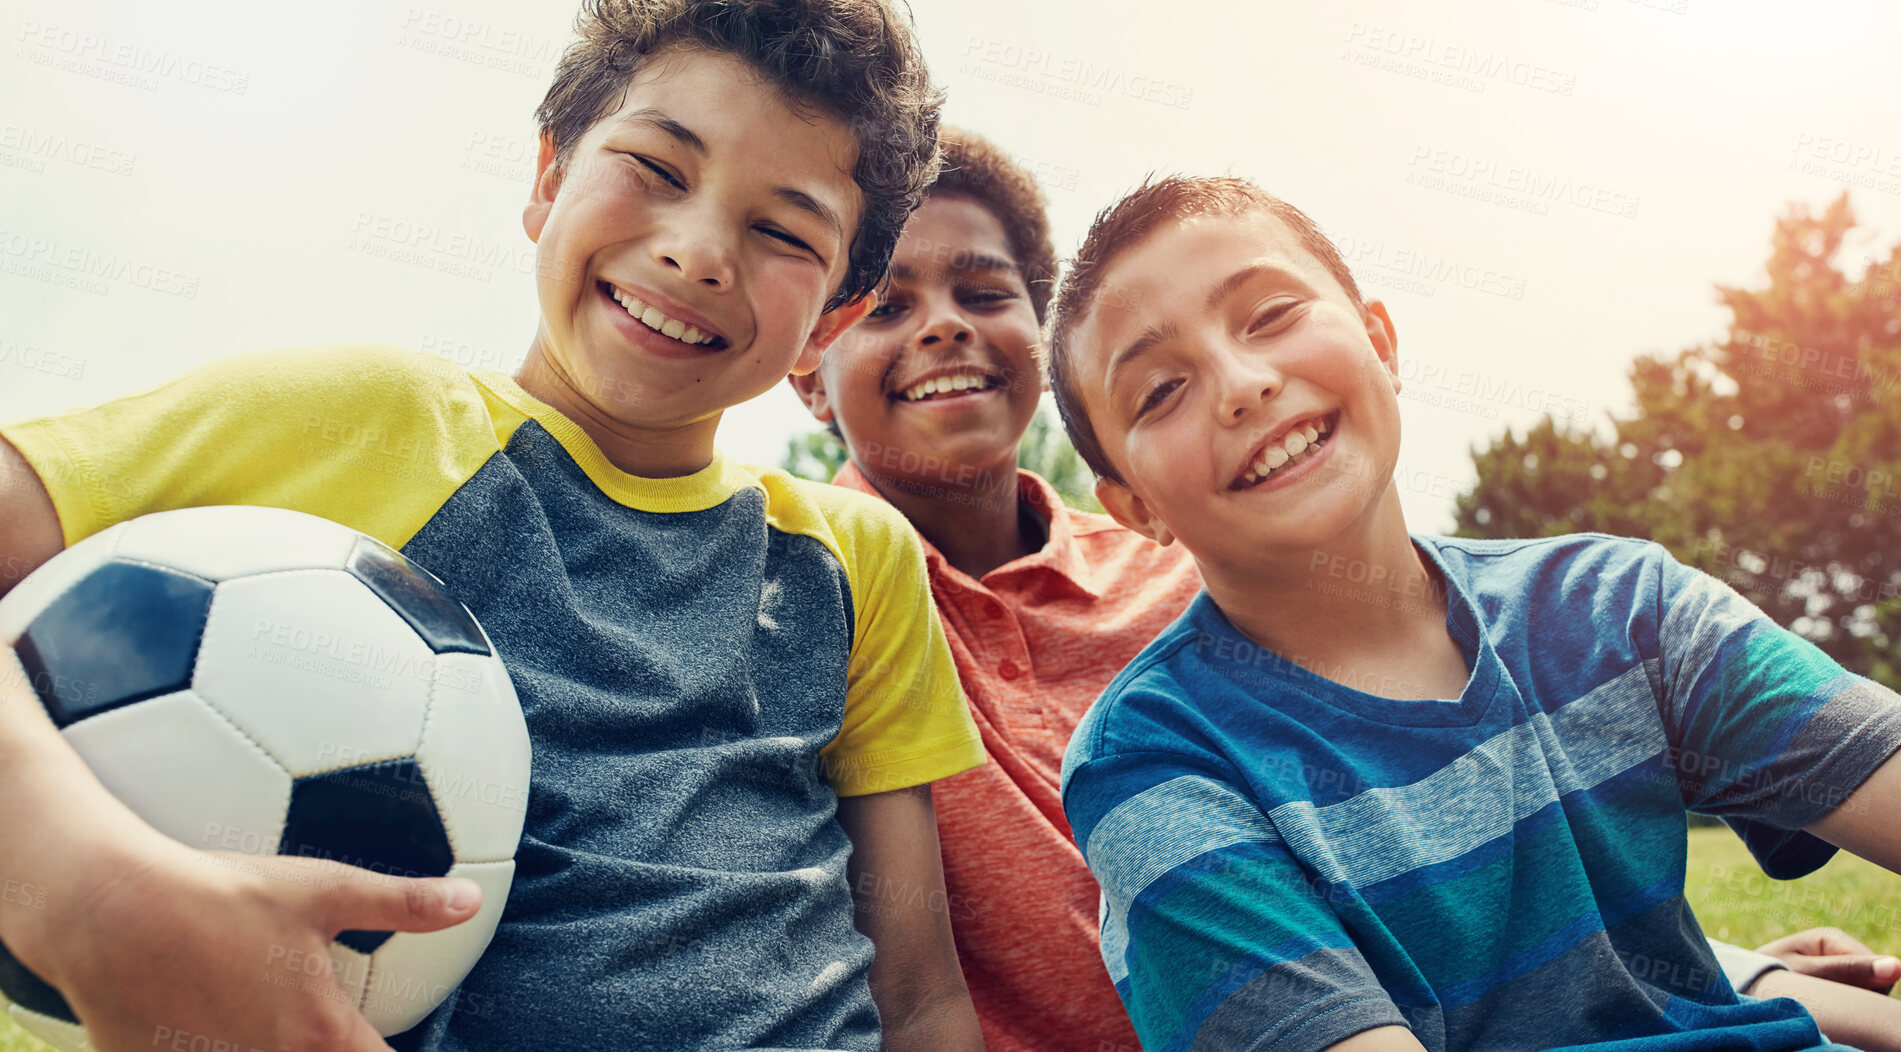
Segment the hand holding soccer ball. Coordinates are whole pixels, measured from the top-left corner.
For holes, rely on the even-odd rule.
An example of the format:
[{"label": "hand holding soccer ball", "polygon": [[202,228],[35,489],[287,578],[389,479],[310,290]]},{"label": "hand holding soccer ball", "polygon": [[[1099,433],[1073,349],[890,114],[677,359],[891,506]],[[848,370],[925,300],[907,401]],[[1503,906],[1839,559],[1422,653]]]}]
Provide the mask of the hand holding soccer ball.
[{"label": "hand holding soccer ball", "polygon": [[48,779],[67,791],[42,795],[46,810],[67,816],[51,870],[60,890],[35,922],[9,928],[14,947],[0,946],[0,987],[21,1025],[63,1048],[84,1047],[81,1021],[102,1047],[153,1047],[154,1027],[228,1048],[304,1046],[380,1047],[374,1036],[409,1029],[452,992],[492,937],[510,881],[527,802],[528,732],[505,670],[477,623],[432,577],[377,541],[320,518],[271,508],[225,507],[165,512],[118,525],[54,557],[0,602],[0,643],[14,647],[15,671],[99,781],[92,783],[49,761]]}]

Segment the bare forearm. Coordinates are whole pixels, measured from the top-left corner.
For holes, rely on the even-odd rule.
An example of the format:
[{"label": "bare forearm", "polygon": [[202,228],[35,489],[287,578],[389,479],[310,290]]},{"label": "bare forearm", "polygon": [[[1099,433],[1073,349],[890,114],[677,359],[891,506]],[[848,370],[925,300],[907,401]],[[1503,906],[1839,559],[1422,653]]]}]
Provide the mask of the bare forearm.
[{"label": "bare forearm", "polygon": [[855,906],[854,924],[874,943],[875,953],[869,975],[871,993],[880,1014],[885,1049],[897,1052],[951,1050],[970,1052],[984,1048],[977,1018],[957,957],[949,918],[943,907],[946,895],[929,786],[840,799],[838,819],[855,846],[847,869]]},{"label": "bare forearm", "polygon": [[1783,970],[1766,972],[1753,984],[1747,993],[1758,998],[1788,997],[1799,1001],[1815,1018],[1819,1029],[1832,1041],[1870,1052],[1901,1052],[1901,1001],[1841,983]]},{"label": "bare forearm", "polygon": [[879,1001],[874,987],[874,998],[879,1004],[883,1033],[883,1048],[888,1052],[933,1052],[937,1050],[961,1050],[965,1052],[980,1052],[984,1046],[978,1022],[968,993],[960,982],[955,993],[943,996],[930,1003],[887,1007],[887,999]]},{"label": "bare forearm", "polygon": [[105,789],[56,729],[30,687],[27,676],[11,648],[0,648],[0,878],[12,892],[0,906],[0,939],[31,965],[42,959],[40,950],[55,919],[74,909],[87,875],[109,870],[114,844],[131,845],[156,834]]}]

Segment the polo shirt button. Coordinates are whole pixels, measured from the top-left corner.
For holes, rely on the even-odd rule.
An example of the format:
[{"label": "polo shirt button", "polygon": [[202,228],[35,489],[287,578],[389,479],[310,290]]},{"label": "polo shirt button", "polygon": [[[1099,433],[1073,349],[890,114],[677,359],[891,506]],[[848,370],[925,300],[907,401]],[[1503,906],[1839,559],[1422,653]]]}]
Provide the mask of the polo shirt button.
[{"label": "polo shirt button", "polygon": [[1013,661],[1004,660],[999,667],[999,672],[1002,677],[1007,680],[1013,680],[1019,677],[1021,673],[1020,669]]}]

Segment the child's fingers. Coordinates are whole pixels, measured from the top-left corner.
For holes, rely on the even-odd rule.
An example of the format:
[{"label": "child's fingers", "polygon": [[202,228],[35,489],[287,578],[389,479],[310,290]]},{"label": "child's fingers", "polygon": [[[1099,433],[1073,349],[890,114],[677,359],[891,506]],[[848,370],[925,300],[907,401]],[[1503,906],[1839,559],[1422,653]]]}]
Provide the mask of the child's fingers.
[{"label": "child's fingers", "polygon": [[1783,958],[1795,972],[1887,994],[1901,976],[1901,961],[1894,957],[1865,954],[1834,954],[1827,956],[1792,955]]},{"label": "child's fingers", "polygon": [[330,935],[343,930],[425,932],[449,927],[467,920],[477,912],[483,898],[480,886],[465,878],[409,878],[395,877],[329,861],[283,856],[271,861],[300,871],[304,877],[320,877],[314,882],[313,919]]}]

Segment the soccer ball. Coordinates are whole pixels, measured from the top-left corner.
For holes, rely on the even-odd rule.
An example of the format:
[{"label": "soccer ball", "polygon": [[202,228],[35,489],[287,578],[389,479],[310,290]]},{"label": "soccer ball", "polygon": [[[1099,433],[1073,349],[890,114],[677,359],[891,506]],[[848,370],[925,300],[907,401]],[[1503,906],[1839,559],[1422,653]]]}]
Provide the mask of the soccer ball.
[{"label": "soccer ball", "polygon": [[[435,933],[343,932],[331,945],[328,961],[267,961],[264,982],[317,984],[327,972],[384,1036],[413,1027],[449,995],[486,947],[501,916],[526,811],[530,754],[526,726],[506,671],[479,625],[436,578],[380,542],[325,519],[283,509],[232,506],[167,511],[117,525],[55,556],[0,601],[0,638],[20,659],[0,674],[25,675],[57,726],[107,788],[157,830],[198,849],[322,857],[397,876],[464,876],[484,889],[481,911],[463,923]],[[0,987],[18,1024],[63,1050],[88,1047],[66,1000],[0,947]]]}]

